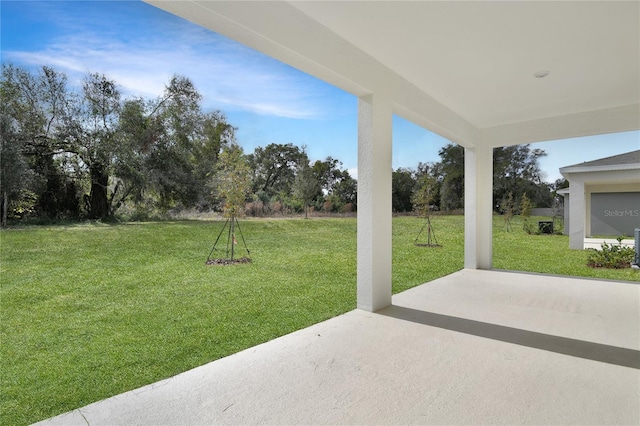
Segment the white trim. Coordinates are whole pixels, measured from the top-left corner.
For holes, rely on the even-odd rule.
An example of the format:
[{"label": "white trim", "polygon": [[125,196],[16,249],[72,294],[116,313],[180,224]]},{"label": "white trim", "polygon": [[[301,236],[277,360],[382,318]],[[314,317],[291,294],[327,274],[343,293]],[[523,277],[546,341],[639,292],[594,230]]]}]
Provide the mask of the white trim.
[{"label": "white trim", "polygon": [[564,175],[566,173],[589,173],[594,172],[613,171],[636,170],[640,170],[640,163],[631,163],[627,164],[606,165],[594,166],[586,166],[578,165],[563,167],[559,169],[560,173]]}]

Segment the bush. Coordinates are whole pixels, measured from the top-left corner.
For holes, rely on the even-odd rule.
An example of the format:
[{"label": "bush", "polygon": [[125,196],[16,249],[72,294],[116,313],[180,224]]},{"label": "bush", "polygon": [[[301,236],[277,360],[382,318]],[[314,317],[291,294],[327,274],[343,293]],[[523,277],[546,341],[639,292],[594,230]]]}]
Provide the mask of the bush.
[{"label": "bush", "polygon": [[587,265],[594,268],[602,268],[621,269],[630,267],[635,255],[635,252],[633,248],[624,246],[621,243],[622,238],[618,238],[618,245],[610,245],[605,242],[602,243],[601,250],[591,249],[587,259]]},{"label": "bush", "polygon": [[530,221],[529,223],[529,218],[524,216],[523,221],[523,229],[526,233],[530,235],[534,234],[538,234],[540,233]]},{"label": "bush", "polygon": [[263,202],[259,199],[245,204],[245,214],[249,216],[256,217],[263,217],[266,213],[266,208]]},{"label": "bush", "polygon": [[355,211],[355,205],[352,203],[347,203],[341,208],[341,212],[344,213],[351,213]]}]

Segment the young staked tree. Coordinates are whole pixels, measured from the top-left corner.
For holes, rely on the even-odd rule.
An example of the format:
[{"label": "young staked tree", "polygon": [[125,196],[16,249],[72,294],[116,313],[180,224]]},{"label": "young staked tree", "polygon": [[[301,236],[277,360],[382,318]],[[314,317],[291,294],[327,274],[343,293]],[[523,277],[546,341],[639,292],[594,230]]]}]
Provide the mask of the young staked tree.
[{"label": "young staked tree", "polygon": [[223,214],[230,226],[229,239],[227,245],[230,249],[231,255],[230,260],[234,260],[234,247],[237,242],[235,235],[235,228],[237,224],[237,218],[244,216],[245,212],[244,208],[246,199],[251,187],[250,171],[247,160],[242,149],[237,143],[234,142],[224,147],[219,157],[217,177],[218,195],[224,201]]},{"label": "young staked tree", "polygon": [[533,233],[532,224],[528,221],[531,215],[532,207],[531,201],[525,192],[521,198],[520,207],[520,214],[523,219],[523,229],[529,234]]},{"label": "young staked tree", "polygon": [[502,200],[501,205],[501,209],[503,214],[503,218],[505,225],[506,232],[509,232],[511,228],[511,221],[513,217],[514,211],[514,206],[513,193],[509,192],[507,197]]},{"label": "young staked tree", "polygon": [[418,180],[417,186],[418,186],[411,199],[414,209],[418,213],[419,217],[428,218],[430,215],[431,206],[434,200],[435,178],[427,174],[423,174]]},{"label": "young staked tree", "polygon": [[435,197],[436,178],[428,173],[424,173],[418,180],[416,190],[413,194],[411,200],[415,211],[418,213],[419,217],[426,219],[425,224],[416,238],[416,244],[425,227],[427,227],[427,246],[438,246],[430,219],[431,211],[431,207]]},{"label": "young staked tree", "polygon": [[224,201],[223,213],[225,218],[236,218],[244,216],[244,208],[246,197],[249,193],[251,184],[250,175],[250,170],[242,148],[238,144],[234,142],[223,148],[219,157],[217,177],[218,189],[220,198]]}]

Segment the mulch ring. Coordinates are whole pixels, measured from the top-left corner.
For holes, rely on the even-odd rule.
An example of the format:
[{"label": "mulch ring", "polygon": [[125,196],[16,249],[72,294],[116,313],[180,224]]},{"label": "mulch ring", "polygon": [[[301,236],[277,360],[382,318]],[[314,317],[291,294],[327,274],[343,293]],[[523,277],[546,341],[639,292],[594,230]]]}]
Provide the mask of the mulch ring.
[{"label": "mulch ring", "polygon": [[247,257],[241,257],[243,258],[229,259],[209,259],[204,263],[207,265],[231,265],[251,263],[251,259]]}]

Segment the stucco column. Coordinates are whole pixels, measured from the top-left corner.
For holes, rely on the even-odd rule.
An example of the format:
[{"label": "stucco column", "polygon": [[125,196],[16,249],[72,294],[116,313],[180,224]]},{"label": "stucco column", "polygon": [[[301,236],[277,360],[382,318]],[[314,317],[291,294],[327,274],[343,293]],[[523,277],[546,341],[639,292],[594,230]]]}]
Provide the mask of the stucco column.
[{"label": "stucco column", "polygon": [[359,99],[358,126],[358,180],[357,237],[357,308],[369,311],[376,311],[391,304],[392,224],[392,112],[391,103],[386,99],[373,95],[367,95]]},{"label": "stucco column", "polygon": [[489,147],[478,147],[474,148],[465,148],[464,166],[465,170],[465,256],[464,267],[471,269],[490,269],[492,265],[493,183],[493,149]]},{"label": "stucco column", "polygon": [[585,186],[583,181],[572,177],[569,188],[569,200],[570,204],[569,215],[569,244],[571,249],[583,249],[584,245],[586,214],[586,201]]}]

